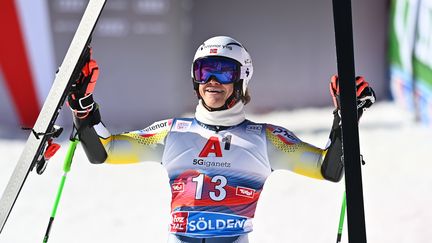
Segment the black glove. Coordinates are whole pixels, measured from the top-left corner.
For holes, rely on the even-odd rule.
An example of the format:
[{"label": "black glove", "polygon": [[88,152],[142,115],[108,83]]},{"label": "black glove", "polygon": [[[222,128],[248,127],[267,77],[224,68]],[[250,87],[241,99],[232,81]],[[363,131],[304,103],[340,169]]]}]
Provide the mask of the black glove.
[{"label": "black glove", "polygon": [[79,119],[84,119],[90,115],[96,108],[96,104],[93,99],[93,93],[99,74],[99,70],[98,65],[95,60],[91,59],[91,55],[92,51],[90,46],[87,46],[86,54],[83,58],[83,66],[79,75],[75,82],[73,83],[70,91],[68,97],[68,104],[73,112],[75,117]]}]

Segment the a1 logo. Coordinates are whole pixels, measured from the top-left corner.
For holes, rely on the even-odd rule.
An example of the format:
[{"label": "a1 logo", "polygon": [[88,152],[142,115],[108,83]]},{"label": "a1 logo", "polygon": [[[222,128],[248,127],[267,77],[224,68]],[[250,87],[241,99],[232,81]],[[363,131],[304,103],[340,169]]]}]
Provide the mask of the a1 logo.
[{"label": "a1 logo", "polygon": [[199,155],[199,157],[208,157],[208,156],[210,153],[214,153],[216,157],[222,157],[222,153],[220,144],[219,139],[218,137],[213,136],[209,138],[209,139],[202,150]]},{"label": "a1 logo", "polygon": [[[222,153],[221,144],[218,137],[214,136],[211,136],[201,151],[199,155],[199,157],[208,157],[209,154],[212,153],[216,156],[214,157],[222,157]],[[225,147],[224,148],[225,150],[229,150],[230,149],[231,139],[232,135],[226,135],[228,136],[224,137],[222,141],[225,143]]]}]

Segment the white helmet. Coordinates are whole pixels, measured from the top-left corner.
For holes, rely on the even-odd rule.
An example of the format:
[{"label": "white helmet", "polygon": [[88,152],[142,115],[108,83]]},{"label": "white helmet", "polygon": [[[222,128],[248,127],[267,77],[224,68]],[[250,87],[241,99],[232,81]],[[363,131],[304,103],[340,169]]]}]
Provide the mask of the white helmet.
[{"label": "white helmet", "polygon": [[[195,54],[192,65],[191,72],[192,79],[194,79],[193,68],[193,64],[197,59],[210,56],[220,56],[233,59],[240,63],[241,74],[240,75],[240,81],[242,81],[242,95],[244,95],[246,91],[248,83],[252,76],[253,72],[253,68],[252,61],[250,55],[241,43],[230,37],[224,36],[217,36],[211,38],[207,40],[201,45],[200,45]],[[193,87],[197,90],[197,85]]]}]

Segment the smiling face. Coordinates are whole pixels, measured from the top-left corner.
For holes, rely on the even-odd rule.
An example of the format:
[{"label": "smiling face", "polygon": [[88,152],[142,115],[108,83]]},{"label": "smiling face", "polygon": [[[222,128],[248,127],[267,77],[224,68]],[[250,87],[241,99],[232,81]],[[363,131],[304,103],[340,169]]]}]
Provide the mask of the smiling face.
[{"label": "smiling face", "polygon": [[211,108],[219,108],[223,106],[228,98],[233,92],[233,84],[220,84],[216,79],[212,78],[207,83],[199,85],[199,93],[206,105],[210,107]]}]

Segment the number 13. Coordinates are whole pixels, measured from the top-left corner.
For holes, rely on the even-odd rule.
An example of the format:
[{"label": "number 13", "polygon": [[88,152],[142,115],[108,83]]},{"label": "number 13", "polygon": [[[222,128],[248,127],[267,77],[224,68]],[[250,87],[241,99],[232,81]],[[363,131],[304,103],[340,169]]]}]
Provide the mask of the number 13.
[{"label": "number 13", "polygon": [[[209,195],[211,199],[215,201],[219,201],[223,200],[226,196],[226,191],[224,188],[227,184],[227,178],[221,175],[215,175],[211,180],[211,182],[216,184],[214,189],[218,191],[217,192],[213,191],[209,192]],[[202,192],[204,184],[204,174],[200,174],[196,177],[192,177],[192,181],[197,183],[196,186],[195,199],[199,200],[202,199]]]}]

